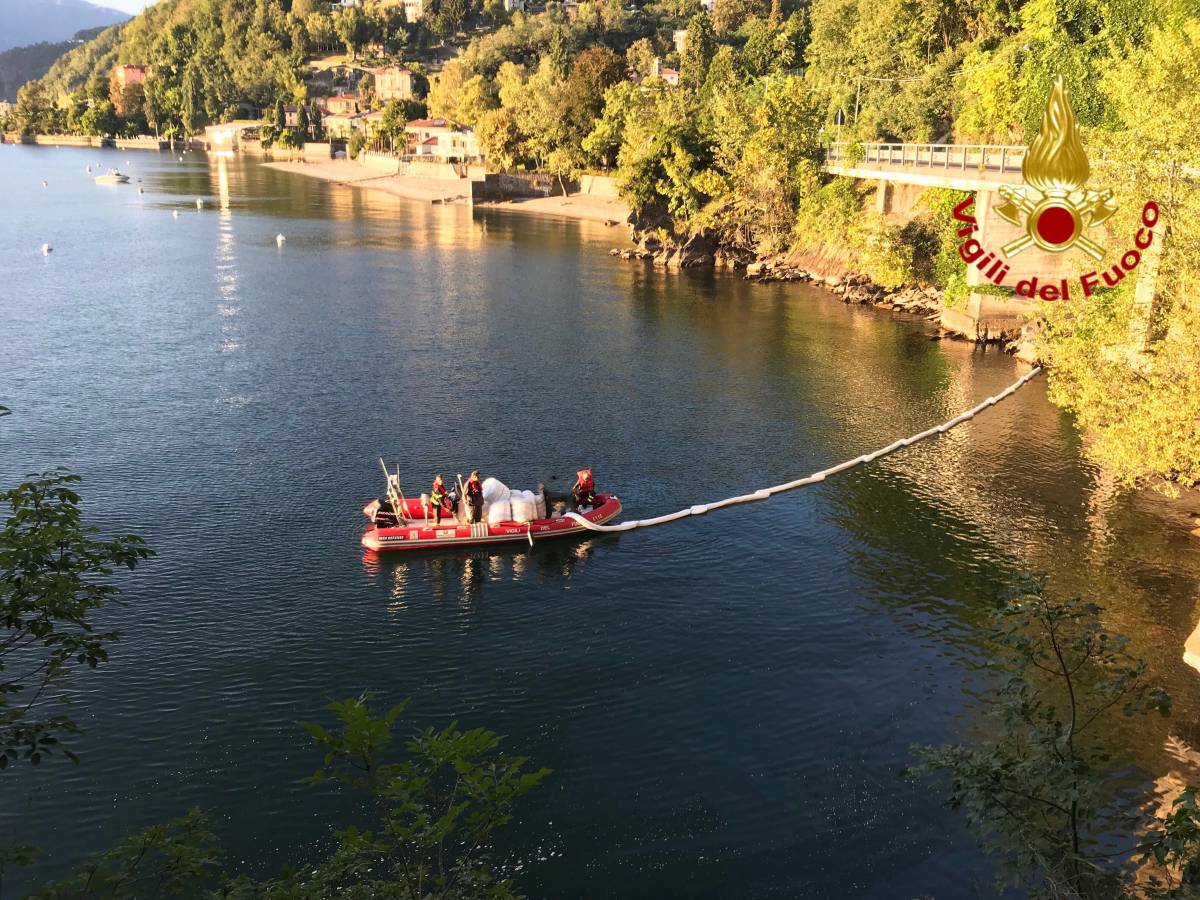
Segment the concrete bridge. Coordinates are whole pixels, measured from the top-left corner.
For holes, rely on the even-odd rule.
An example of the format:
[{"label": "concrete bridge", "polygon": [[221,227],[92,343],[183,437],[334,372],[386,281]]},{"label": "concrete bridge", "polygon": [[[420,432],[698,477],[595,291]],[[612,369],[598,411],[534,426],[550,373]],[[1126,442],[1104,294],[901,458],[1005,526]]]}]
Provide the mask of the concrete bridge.
[{"label": "concrete bridge", "polygon": [[[1027,150],[1024,146],[887,143],[833,143],[827,150],[825,170],[833,174],[876,183],[875,210],[895,221],[906,222],[919,214],[918,199],[928,188],[944,188],[975,193],[973,214],[979,229],[972,235],[986,248],[1000,255],[1002,246],[1024,235],[1026,231],[997,215],[994,208],[1001,202],[998,190],[1001,186],[1022,184],[1022,166]],[[978,267],[967,265],[967,284],[984,290],[972,291],[963,308],[945,310],[941,322],[947,329],[983,340],[1014,334],[1046,301],[986,292],[992,283]],[[1111,266],[1123,248],[1110,247],[1101,264],[1074,251],[1054,253],[1032,246],[1003,261],[1011,267],[1003,283],[1012,288],[1018,281],[1036,276],[1041,285],[1056,283],[1065,278],[1072,291],[1067,301],[1083,301],[1078,275]],[[1141,265],[1137,291],[1138,310],[1131,339],[1143,347],[1150,338],[1149,327],[1154,297],[1160,240],[1155,240]]]}]

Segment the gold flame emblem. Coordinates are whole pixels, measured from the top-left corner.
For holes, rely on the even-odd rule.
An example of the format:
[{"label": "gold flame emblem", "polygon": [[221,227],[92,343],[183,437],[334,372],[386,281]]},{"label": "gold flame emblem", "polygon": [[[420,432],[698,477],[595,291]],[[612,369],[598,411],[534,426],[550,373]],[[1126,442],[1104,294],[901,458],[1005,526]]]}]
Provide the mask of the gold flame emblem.
[{"label": "gold flame emblem", "polygon": [[995,210],[1002,218],[1025,229],[1026,233],[1002,248],[1009,259],[1033,245],[1050,252],[1061,252],[1077,246],[1098,261],[1104,256],[1104,249],[1083,234],[1084,228],[1099,226],[1116,212],[1111,189],[1100,192],[1086,190],[1090,167],[1082,144],[1064,80],[1060,74],[1056,79],[1048,99],[1038,135],[1028,149],[1022,167],[1024,186],[1001,186],[998,191],[1005,202]]}]

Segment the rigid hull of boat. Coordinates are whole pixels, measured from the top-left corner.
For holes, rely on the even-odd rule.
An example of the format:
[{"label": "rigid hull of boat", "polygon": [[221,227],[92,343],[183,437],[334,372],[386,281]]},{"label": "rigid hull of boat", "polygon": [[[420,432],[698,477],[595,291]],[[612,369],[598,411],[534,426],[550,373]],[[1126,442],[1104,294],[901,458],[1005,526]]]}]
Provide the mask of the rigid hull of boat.
[{"label": "rigid hull of boat", "polygon": [[[482,522],[474,525],[459,523],[451,519],[438,526],[419,518],[397,527],[370,528],[362,536],[362,546],[375,551],[408,550],[471,546],[519,541],[538,540],[584,533],[587,529],[569,517],[536,519],[529,523],[503,522],[492,524]],[[582,516],[595,524],[605,524],[618,516],[623,511],[619,499],[612,495],[599,495],[596,506]]]}]

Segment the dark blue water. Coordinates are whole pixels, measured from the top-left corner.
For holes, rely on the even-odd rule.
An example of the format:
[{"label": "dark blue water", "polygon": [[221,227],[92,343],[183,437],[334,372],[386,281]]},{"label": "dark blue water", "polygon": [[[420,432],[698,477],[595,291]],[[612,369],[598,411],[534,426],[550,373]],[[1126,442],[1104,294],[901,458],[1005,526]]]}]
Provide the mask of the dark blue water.
[{"label": "dark blue water", "polygon": [[[646,532],[495,552],[367,559],[360,548],[361,504],[381,491],[380,454],[419,492],[432,474],[480,469],[522,487],[589,465],[637,518],[791,479],[931,426],[1007,386],[1027,369],[1003,354],[930,338],[926,323],[843,304],[806,286],[760,286],[706,272],[671,276],[609,257],[615,230],[506,212],[435,207],[336,187],[233,159],[0,146],[0,401],[15,413],[0,421],[0,484],[61,464],[82,474],[87,515],[104,529],[142,533],[159,556],[123,582],[129,605],[106,616],[125,633],[109,665],[79,681],[80,766],[54,765],[0,777],[0,838],[43,845],[47,853],[21,884],[51,877],[130,830],[202,804],[216,815],[230,867],[264,875],[318,852],[354,811],[347,800],[298,784],[320,761],[296,723],[332,700],[371,689],[386,703],[411,696],[410,724],[487,725],[555,775],[524,805],[507,841],[524,891],[537,898],[988,896],[992,870],[936,789],[904,781],[912,744],[956,739],[975,722],[979,630],[992,600],[1024,570],[1048,571],[1060,592],[1085,592],[1110,606],[1109,626],[1127,632],[1176,694],[1177,718],[1113,740],[1155,775],[1175,765],[1162,749],[1169,735],[1200,744],[1197,674],[1180,657],[1197,618],[1198,547],[1182,527],[1187,502],[1122,494],[1085,462],[1070,420],[1047,402],[1041,380],[954,433],[802,491]],[[94,186],[86,164],[126,167],[146,188]]]}]

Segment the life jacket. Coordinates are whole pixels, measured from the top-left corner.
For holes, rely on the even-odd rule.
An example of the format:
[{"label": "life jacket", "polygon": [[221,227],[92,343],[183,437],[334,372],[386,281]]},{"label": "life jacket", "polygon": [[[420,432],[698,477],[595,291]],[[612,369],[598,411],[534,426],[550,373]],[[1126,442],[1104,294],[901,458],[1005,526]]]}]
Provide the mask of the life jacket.
[{"label": "life jacket", "polygon": [[439,486],[435,481],[431,487],[430,498],[431,505],[436,506],[446,506],[447,494],[444,485]]},{"label": "life jacket", "polygon": [[465,494],[470,498],[482,501],[483,490],[481,481],[477,481],[467,480],[464,485]]},{"label": "life jacket", "polygon": [[594,484],[591,469],[585,469],[577,471],[577,480],[573,490],[581,493],[585,493],[594,491]]}]

